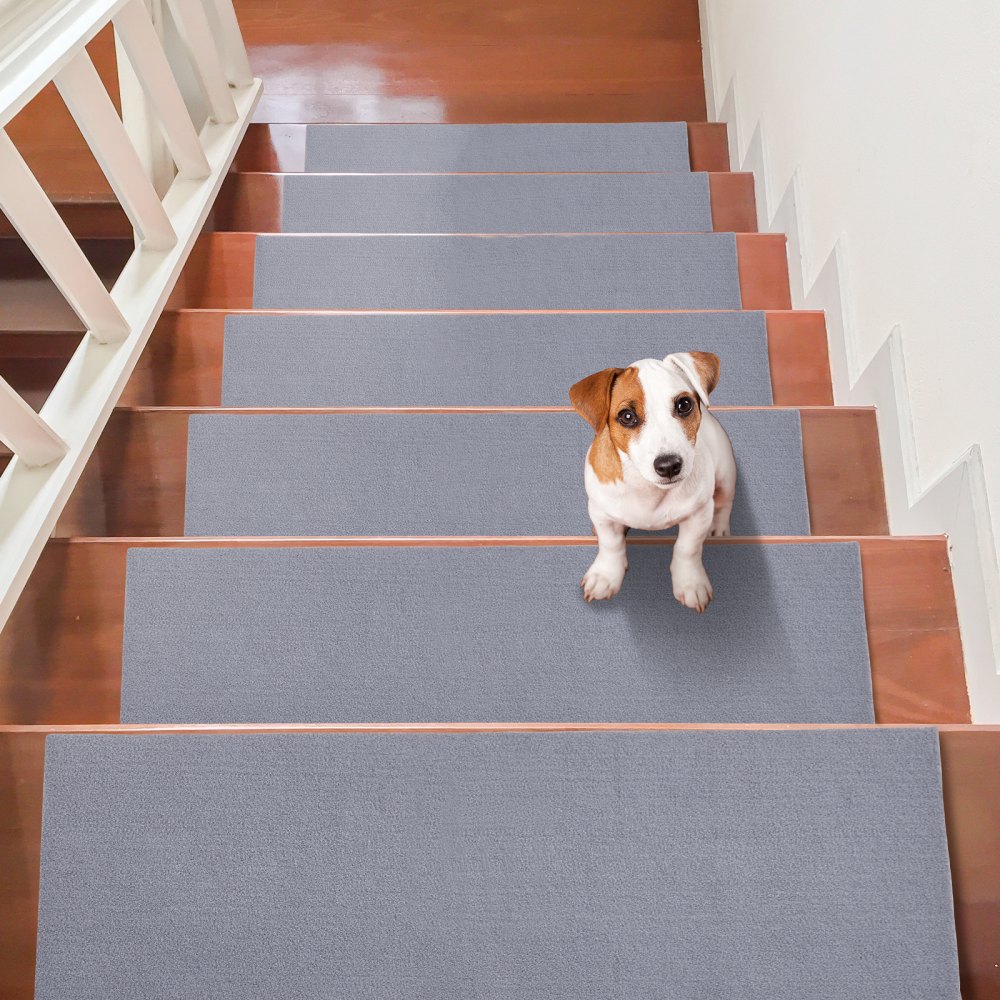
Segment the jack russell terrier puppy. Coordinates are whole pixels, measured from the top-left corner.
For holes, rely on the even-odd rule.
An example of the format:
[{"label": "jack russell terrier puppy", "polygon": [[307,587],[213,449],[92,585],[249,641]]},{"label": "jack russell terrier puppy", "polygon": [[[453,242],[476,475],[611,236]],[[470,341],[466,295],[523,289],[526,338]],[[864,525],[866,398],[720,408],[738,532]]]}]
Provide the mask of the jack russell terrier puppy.
[{"label": "jack russell terrier puppy", "polygon": [[625,536],[629,528],[657,531],[678,525],[671,566],[673,595],[684,606],[703,613],[714,596],[702,559],[703,540],[708,536],[728,536],[736,483],[736,465],[729,436],[707,408],[720,374],[720,358],[708,352],[673,353],[661,360],[643,359],[626,368],[609,368],[581,380],[570,389],[570,399],[576,411],[593,426],[596,435],[584,465],[589,514],[598,540],[598,555],[581,582],[586,601],[612,598],[620,590],[627,567]]}]

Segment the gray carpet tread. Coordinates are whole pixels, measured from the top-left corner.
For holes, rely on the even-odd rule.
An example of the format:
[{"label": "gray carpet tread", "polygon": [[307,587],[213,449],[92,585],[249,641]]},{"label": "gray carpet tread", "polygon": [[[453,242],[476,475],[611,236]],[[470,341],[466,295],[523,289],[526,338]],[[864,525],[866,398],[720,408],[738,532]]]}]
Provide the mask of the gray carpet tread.
[{"label": "gray carpet tread", "polygon": [[735,236],[730,233],[485,236],[423,235],[259,235],[255,244],[254,308],[272,309],[572,309],[740,309],[741,299]]},{"label": "gray carpet tread", "polygon": [[657,997],[715,997],[958,1000],[959,988],[937,739],[933,729],[866,730],[706,731],[431,735],[332,734],[140,736],[51,735],[47,741],[37,975],[39,1000],[94,1000],[107,997],[322,997],[338,1000],[543,997],[559,1000]]},{"label": "gray carpet tread", "polygon": [[493,174],[465,175],[285,175],[282,180],[282,231],[292,233],[525,233],[594,232],[710,232],[713,228],[707,175],[687,173],[663,174]]},{"label": "gray carpet tread", "polygon": [[309,172],[423,172],[516,171],[689,171],[690,165],[686,124],[682,122],[644,122],[640,123],[576,123],[483,125],[399,124],[359,125],[309,125],[306,130],[305,170]]},{"label": "gray carpet tread", "polygon": [[670,590],[668,545],[632,545],[624,590],[612,601],[587,605],[578,583],[596,553],[592,546],[352,546],[236,548],[132,549],[128,556],[121,720],[135,723],[461,721],[871,723],[874,718],[858,545],[854,543],[709,545],[704,559],[715,589],[715,602],[702,617],[678,605]]},{"label": "gray carpet tread", "polygon": [[222,406],[562,406],[568,403],[568,387],[586,375],[612,365],[624,366],[638,359],[693,349],[715,352],[722,360],[722,379],[712,398],[716,405],[768,405],[772,403],[766,323],[763,312],[722,313],[509,315],[393,314],[355,316],[246,314],[226,317],[222,382]]},{"label": "gray carpet tread", "polygon": [[[594,432],[578,415],[566,411],[521,413],[201,414],[189,418],[185,534],[198,536],[469,535],[578,535],[591,533],[583,484],[584,460]],[[731,437],[741,473],[732,526],[736,535],[809,535],[809,522],[798,410],[723,410],[716,414]]]}]

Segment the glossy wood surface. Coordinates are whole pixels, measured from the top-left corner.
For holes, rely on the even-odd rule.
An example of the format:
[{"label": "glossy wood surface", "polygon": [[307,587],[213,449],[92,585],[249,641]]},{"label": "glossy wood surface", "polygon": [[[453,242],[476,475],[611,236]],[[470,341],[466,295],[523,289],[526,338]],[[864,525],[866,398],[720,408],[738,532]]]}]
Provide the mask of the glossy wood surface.
[{"label": "glossy wood surface", "polygon": [[[175,408],[121,408],[112,415],[92,458],[57,525],[56,536],[169,536],[182,534],[185,496],[188,417],[195,407]],[[818,535],[879,535],[888,533],[874,409],[819,407],[800,410],[811,532]],[[446,412],[570,412],[569,407],[526,408],[496,407],[418,408],[395,407],[363,408],[351,407],[301,410],[265,408],[234,410],[204,408],[201,412],[285,413]]]},{"label": "glossy wood surface", "polygon": [[298,0],[293,7],[268,0],[236,0],[254,71],[265,80],[265,94],[256,120],[278,122],[344,121],[470,122],[549,121],[705,120],[705,103],[697,4],[694,0],[633,0],[629,4],[610,5],[593,0],[519,0],[515,3],[474,4],[435,0],[420,5],[398,0],[346,0],[333,6],[320,0]]},{"label": "glossy wood surface", "polygon": [[[126,551],[131,547],[301,546],[490,545],[594,545],[590,537],[533,538],[391,538],[223,539],[141,538],[52,540],[45,550],[8,626],[0,636],[0,723],[78,723],[117,722],[119,709]],[[945,543],[942,539],[860,538],[865,603],[877,720],[884,723],[958,723],[970,721],[959,636]],[[762,539],[762,544],[810,544],[814,539]],[[632,543],[662,545],[670,542],[652,539]],[[737,540],[710,544],[747,544]]]},{"label": "glossy wood surface", "polygon": [[[939,728],[943,790],[954,893],[962,990],[964,1000],[999,1000],[1000,973],[996,959],[1000,944],[1000,728],[949,726]],[[45,740],[49,728],[34,730],[0,730],[0,928],[0,995],[6,1000],[28,1000],[32,997],[37,919]],[[527,727],[337,727],[227,727],[219,732],[362,731],[379,732],[474,731],[577,730],[581,727],[547,725]],[[179,739],[192,727],[122,727],[117,738],[141,738],[145,730],[176,732]],[[589,726],[602,729],[723,729],[732,727],[631,726]]]}]

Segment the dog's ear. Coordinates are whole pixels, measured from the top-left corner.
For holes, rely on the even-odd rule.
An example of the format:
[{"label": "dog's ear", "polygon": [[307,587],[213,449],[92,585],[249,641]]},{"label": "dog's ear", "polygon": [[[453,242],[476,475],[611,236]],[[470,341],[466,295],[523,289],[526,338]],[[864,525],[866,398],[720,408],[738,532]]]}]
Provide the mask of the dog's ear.
[{"label": "dog's ear", "polygon": [[710,393],[716,388],[720,377],[721,363],[717,355],[707,352],[696,351],[671,354],[664,358],[664,362],[676,366],[690,381],[703,405],[708,406]]},{"label": "dog's ear", "polygon": [[612,386],[615,380],[626,369],[618,368],[607,368],[583,379],[572,386],[569,392],[570,400],[575,410],[598,432],[606,425],[609,416]]}]

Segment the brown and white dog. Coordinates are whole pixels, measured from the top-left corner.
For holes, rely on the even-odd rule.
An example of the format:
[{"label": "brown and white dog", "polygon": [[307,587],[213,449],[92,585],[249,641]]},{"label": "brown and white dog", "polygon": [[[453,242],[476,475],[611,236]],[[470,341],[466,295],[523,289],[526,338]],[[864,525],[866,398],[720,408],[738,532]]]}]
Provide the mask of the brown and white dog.
[{"label": "brown and white dog", "polygon": [[713,597],[712,587],[701,558],[705,537],[730,535],[730,517],[735,494],[736,466],[731,443],[724,429],[707,409],[710,394],[718,383],[721,362],[715,354],[691,352],[638,361],[627,368],[609,368],[581,380],[570,389],[570,399],[577,412],[593,426],[596,435],[584,466],[590,516],[598,542],[598,555],[581,581],[586,601],[611,598],[620,590],[627,567],[625,536],[628,529],[658,530],[679,526],[671,564],[673,594],[682,605],[703,612]]}]

